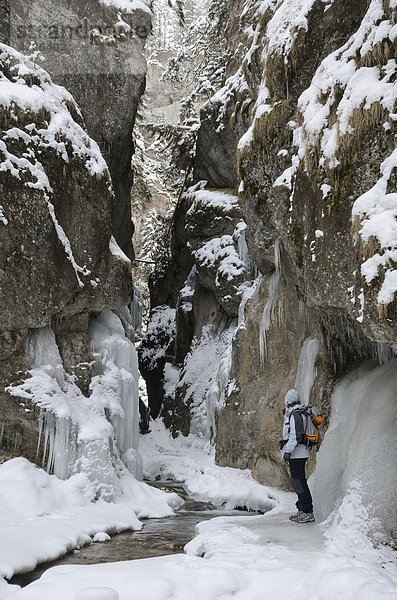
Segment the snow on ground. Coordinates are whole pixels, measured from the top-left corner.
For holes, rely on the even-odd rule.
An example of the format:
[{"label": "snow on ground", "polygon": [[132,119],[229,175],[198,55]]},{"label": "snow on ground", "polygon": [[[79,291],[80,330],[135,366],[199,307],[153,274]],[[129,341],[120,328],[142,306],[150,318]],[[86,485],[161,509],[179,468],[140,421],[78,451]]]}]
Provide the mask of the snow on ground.
[{"label": "snow on ground", "polygon": [[143,526],[139,518],[158,517],[173,515],[173,509],[180,506],[182,500],[175,494],[168,494],[138,481],[125,470],[120,476],[120,484],[121,492],[117,502],[113,503],[103,501],[93,502],[95,495],[95,487],[85,474],[80,473],[67,480],[60,480],[54,475],[49,475],[25,459],[21,457],[7,461],[0,466],[0,577],[12,577],[15,573],[33,570],[38,563],[53,560],[73,549],[92,542],[92,537],[101,532],[117,533],[129,529],[139,530]]},{"label": "snow on ground", "polygon": [[227,509],[244,506],[248,509],[264,511],[275,510],[293,510],[292,494],[281,491],[271,487],[263,486],[253,479],[249,470],[242,470],[215,465],[215,450],[205,439],[191,435],[187,437],[180,436],[174,440],[159,420],[151,424],[152,434],[144,436],[140,443],[140,451],[144,457],[144,477],[150,479],[160,476],[162,480],[170,479],[176,481],[183,481],[188,492],[194,498],[204,501],[210,501],[218,506],[223,506]]},{"label": "snow on ground", "polygon": [[[50,569],[37,581],[22,589],[0,584],[1,600],[140,600],[261,600],[276,597],[280,600],[397,600],[397,566],[393,550],[383,547],[374,549],[367,537],[367,513],[360,503],[360,486],[352,485],[337,512],[329,519],[329,523],[298,525],[287,519],[293,507],[294,495],[263,486],[253,480],[248,471],[217,467],[214,463],[213,452],[205,441],[192,437],[173,439],[159,422],[153,422],[152,433],[141,437],[141,450],[146,459],[144,467],[145,475],[185,481],[189,492],[199,498],[222,504],[259,505],[270,510],[265,516],[219,517],[197,525],[197,535],[185,548],[185,554],[89,566],[60,566]],[[106,502],[91,506],[92,513],[81,522],[74,520],[73,506],[68,506],[69,524],[86,536],[102,529],[105,518],[101,513]],[[55,546],[48,527],[39,531],[38,519],[58,525],[65,515],[56,514],[60,507],[53,503],[54,515],[29,517],[37,523],[36,540],[48,540],[48,549]],[[18,528],[23,532],[29,520],[9,528],[6,546],[11,547]],[[115,523],[127,517],[121,512],[124,506],[107,504],[109,513],[114,506],[117,512],[106,516]],[[53,486],[77,487],[82,481],[55,482]],[[39,503],[30,510],[36,514]],[[23,465],[25,459],[16,459]],[[3,541],[5,527],[0,535]]]}]

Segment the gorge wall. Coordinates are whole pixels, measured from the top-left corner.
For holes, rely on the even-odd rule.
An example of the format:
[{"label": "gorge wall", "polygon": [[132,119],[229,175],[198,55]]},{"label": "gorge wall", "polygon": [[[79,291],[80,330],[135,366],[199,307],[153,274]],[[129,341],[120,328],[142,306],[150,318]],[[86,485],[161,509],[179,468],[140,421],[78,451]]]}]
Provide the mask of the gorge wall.
[{"label": "gorge wall", "polygon": [[[397,3],[393,0],[304,0],[266,0],[231,3],[228,31],[231,58],[224,87],[203,107],[198,135],[194,185],[184,194],[177,207],[169,251],[157,266],[152,281],[153,318],[141,350],[141,366],[149,385],[149,401],[155,414],[160,411],[174,432],[198,431],[216,441],[217,464],[251,469],[256,479],[269,485],[288,486],[288,476],[278,452],[284,394],[296,385],[305,401],[330,409],[331,394],[336,380],[367,359],[368,370],[391,359],[397,351],[396,306],[396,102],[397,98],[396,73]],[[391,461],[396,459],[395,429],[388,434]],[[389,534],[393,527],[390,517],[387,522]]]},{"label": "gorge wall", "polygon": [[[99,1],[58,3],[51,0],[40,2],[9,2],[1,1],[0,90],[0,303],[1,459],[22,454],[48,466],[62,477],[70,475],[78,462],[90,464],[91,476],[99,482],[98,493],[111,498],[115,455],[139,475],[139,458],[135,456],[138,409],[137,368],[132,336],[139,317],[137,290],[133,286],[130,259],[133,255],[130,192],[132,181],[131,158],[133,150],[132,132],[138,103],[144,88],[146,65],[142,50],[151,26],[151,10],[142,2]],[[101,452],[106,454],[102,476],[94,471]],[[84,434],[84,411],[93,428]],[[119,418],[125,414],[126,430]]]}]

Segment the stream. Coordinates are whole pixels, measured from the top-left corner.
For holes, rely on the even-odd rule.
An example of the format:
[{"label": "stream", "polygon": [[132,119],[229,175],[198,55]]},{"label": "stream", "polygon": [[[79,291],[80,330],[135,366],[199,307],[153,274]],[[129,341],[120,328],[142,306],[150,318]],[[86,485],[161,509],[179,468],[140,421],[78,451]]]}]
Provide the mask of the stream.
[{"label": "stream", "polygon": [[183,553],[183,548],[195,535],[195,527],[197,523],[219,516],[245,516],[258,513],[248,513],[242,510],[221,510],[210,503],[198,501],[189,498],[182,484],[156,481],[149,484],[167,491],[176,493],[186,500],[184,504],[173,516],[156,519],[149,519],[143,522],[143,528],[139,531],[129,531],[114,535],[108,542],[90,544],[72,552],[54,561],[40,564],[35,570],[25,573],[15,575],[9,582],[24,587],[39,578],[47,569],[60,565],[89,565],[107,562],[126,561],[136,559],[148,558],[176,553]]}]

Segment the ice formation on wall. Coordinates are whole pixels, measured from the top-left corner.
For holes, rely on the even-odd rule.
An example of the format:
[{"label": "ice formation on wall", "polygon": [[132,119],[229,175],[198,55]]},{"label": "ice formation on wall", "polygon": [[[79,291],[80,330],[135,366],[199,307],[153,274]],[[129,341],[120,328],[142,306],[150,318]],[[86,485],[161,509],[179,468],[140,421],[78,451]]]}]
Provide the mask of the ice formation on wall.
[{"label": "ice formation on wall", "polygon": [[137,356],[134,345],[125,335],[123,326],[119,318],[111,310],[105,310],[95,319],[91,320],[90,331],[92,342],[92,348],[98,374],[92,381],[92,399],[99,402],[103,401],[103,397],[108,397],[115,407],[108,415],[113,428],[118,450],[122,460],[127,467],[137,478],[141,478],[142,472],[141,458],[138,452],[138,427],[139,401]]},{"label": "ice formation on wall", "polygon": [[332,396],[332,407],[330,423],[317,457],[316,471],[311,482],[317,516],[318,520],[328,517],[340,503],[351,486],[358,484],[361,490],[363,504],[367,509],[371,519],[370,528],[374,534],[383,531],[388,535],[396,535],[397,477],[397,407],[396,399],[397,379],[397,360],[393,359],[380,366],[368,361],[342,379],[336,387]]},{"label": "ice formation on wall", "polygon": [[264,308],[259,328],[259,340],[260,360],[261,368],[264,368],[265,361],[268,356],[267,337],[267,333],[270,328],[272,313],[276,311],[277,322],[280,323],[282,318],[283,305],[282,300],[282,295],[284,288],[284,277],[281,268],[281,257],[280,259],[281,247],[280,242],[278,239],[275,244],[274,253],[275,269],[269,278],[268,295],[268,300],[264,307]]},{"label": "ice formation on wall", "polygon": [[32,368],[27,379],[20,385],[8,388],[11,395],[30,400],[40,408],[40,437],[37,449],[43,448],[43,463],[47,466],[47,470],[64,479],[77,472],[84,472],[90,479],[96,491],[97,496],[111,501],[117,492],[117,470],[123,470],[122,463],[137,477],[141,477],[141,459],[137,449],[138,427],[138,373],[135,346],[126,336],[120,319],[110,310],[105,310],[97,317],[92,319],[90,326],[95,372],[90,385],[90,397],[85,397],[74,381],[73,377],[64,371],[54,334],[49,326],[30,332],[26,347],[26,357]]},{"label": "ice formation on wall", "polygon": [[216,415],[224,399],[225,389],[228,381],[231,362],[231,342],[236,329],[235,325],[228,327],[226,317],[216,332],[211,324],[202,329],[200,341],[194,340],[191,350],[185,360],[183,377],[178,385],[187,387],[185,401],[191,402],[190,410],[191,414],[191,432],[209,440],[214,438],[216,430]]},{"label": "ice formation on wall", "polygon": [[310,393],[314,383],[316,375],[315,363],[319,349],[319,342],[315,339],[307,338],[303,344],[298,362],[298,366],[295,384],[295,389],[297,389],[300,394],[301,403],[309,404],[310,397]]}]

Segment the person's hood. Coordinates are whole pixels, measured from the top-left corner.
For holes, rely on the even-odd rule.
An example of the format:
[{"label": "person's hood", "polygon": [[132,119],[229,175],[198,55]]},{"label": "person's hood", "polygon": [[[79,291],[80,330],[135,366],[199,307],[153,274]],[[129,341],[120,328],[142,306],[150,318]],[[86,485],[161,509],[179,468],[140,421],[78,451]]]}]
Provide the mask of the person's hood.
[{"label": "person's hood", "polygon": [[305,404],[296,404],[298,405],[289,406],[287,412],[287,414],[290,414],[293,410],[298,409],[302,409],[307,408],[307,405]]}]

